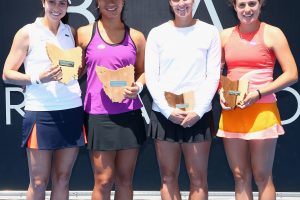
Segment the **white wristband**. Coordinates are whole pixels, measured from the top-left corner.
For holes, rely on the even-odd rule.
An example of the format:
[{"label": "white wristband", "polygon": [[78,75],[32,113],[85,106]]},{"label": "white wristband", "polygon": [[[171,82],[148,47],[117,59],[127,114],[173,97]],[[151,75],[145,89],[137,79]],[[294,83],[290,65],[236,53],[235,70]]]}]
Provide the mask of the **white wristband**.
[{"label": "white wristband", "polygon": [[143,88],[143,84],[140,82],[135,82],[135,83],[139,88],[138,94],[140,94],[142,92]]},{"label": "white wristband", "polygon": [[39,78],[39,74],[33,74],[35,75],[31,75],[30,80],[31,80],[31,84],[33,85],[40,84],[42,83]]}]

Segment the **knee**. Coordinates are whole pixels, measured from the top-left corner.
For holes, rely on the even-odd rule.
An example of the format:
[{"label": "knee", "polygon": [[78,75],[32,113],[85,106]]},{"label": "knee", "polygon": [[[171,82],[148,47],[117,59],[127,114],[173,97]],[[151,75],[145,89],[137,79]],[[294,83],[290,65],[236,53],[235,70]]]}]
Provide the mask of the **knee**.
[{"label": "knee", "polygon": [[207,177],[206,173],[189,173],[190,185],[195,188],[201,188],[205,189],[208,188],[207,183]]},{"label": "knee", "polygon": [[114,183],[118,186],[127,187],[132,187],[132,179],[133,177],[129,175],[117,175],[116,178],[116,183]]},{"label": "knee", "polygon": [[173,171],[167,171],[169,172],[165,172],[161,173],[161,178],[162,184],[173,184],[177,183],[178,179],[178,173],[177,173]]},{"label": "knee", "polygon": [[265,185],[269,182],[267,181],[272,181],[272,173],[270,173],[262,171],[257,170],[253,172],[254,179],[257,186],[260,186]]},{"label": "knee", "polygon": [[66,172],[60,172],[58,173],[54,173],[52,176],[52,183],[55,185],[59,184],[60,185],[66,186],[67,187],[69,183],[70,175],[70,173]]},{"label": "knee", "polygon": [[236,184],[242,184],[240,185],[249,184],[247,183],[251,182],[252,176],[252,174],[250,170],[244,169],[236,169],[234,170],[233,171],[233,176]]},{"label": "knee", "polygon": [[48,184],[48,180],[46,178],[44,179],[39,178],[37,179],[31,180],[30,183],[29,187],[36,193],[41,193],[45,192]]},{"label": "knee", "polygon": [[95,183],[94,188],[102,193],[109,192],[111,191],[113,184],[113,182],[112,181],[108,181],[99,180],[95,181]]},{"label": "knee", "polygon": [[111,191],[112,189],[113,183],[112,181],[98,180],[100,179],[96,180],[95,179],[94,190],[95,191],[96,191],[104,195],[108,195]]},{"label": "knee", "polygon": [[94,181],[95,185],[94,186],[97,190],[104,191],[110,191],[112,187],[113,183],[113,177],[107,176],[105,176],[101,174],[94,174]]}]

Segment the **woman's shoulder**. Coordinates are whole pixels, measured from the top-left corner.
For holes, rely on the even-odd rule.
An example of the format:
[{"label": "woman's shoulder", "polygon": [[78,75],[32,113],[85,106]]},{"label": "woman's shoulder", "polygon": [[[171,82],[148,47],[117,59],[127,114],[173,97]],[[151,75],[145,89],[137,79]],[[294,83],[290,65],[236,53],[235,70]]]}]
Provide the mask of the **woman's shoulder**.
[{"label": "woman's shoulder", "polygon": [[229,27],[231,28],[222,29],[224,30],[220,31],[221,40],[223,38],[228,38],[232,33],[235,27]]},{"label": "woman's shoulder", "polygon": [[196,21],[195,25],[196,23],[196,25],[204,27],[210,29],[215,29],[216,31],[217,27],[215,25],[205,22],[199,19],[195,19]]},{"label": "woman's shoulder", "polygon": [[201,35],[206,38],[211,38],[211,39],[215,38],[219,38],[219,32],[218,28],[214,25],[200,20],[198,19],[196,19],[196,24],[190,27],[195,27],[191,30],[197,34]]},{"label": "woman's shoulder", "polygon": [[22,40],[27,39],[29,38],[29,34],[32,24],[28,24],[22,27],[16,32],[15,37],[18,37],[20,39],[24,39]]},{"label": "woman's shoulder", "polygon": [[139,39],[144,39],[144,34],[140,31],[136,29],[132,28],[129,28],[130,35],[132,38]]},{"label": "woman's shoulder", "polygon": [[221,31],[220,33],[220,37],[223,48],[224,46],[232,34],[232,33],[235,28],[236,27],[229,27],[231,28],[227,28]]},{"label": "woman's shoulder", "polygon": [[145,41],[145,39],[144,34],[140,31],[133,28],[129,28],[129,32],[130,36],[134,43],[138,46],[140,45],[144,45]]},{"label": "woman's shoulder", "polygon": [[267,36],[275,37],[275,38],[281,35],[283,35],[283,34],[282,30],[278,27],[265,23],[263,24],[265,24],[264,27],[265,27],[264,29],[264,33],[268,35]]},{"label": "woman's shoulder", "polygon": [[286,42],[286,38],[284,33],[283,32],[280,28],[269,24],[265,24],[264,33],[264,41],[266,45],[270,48],[271,48],[276,44],[281,44],[282,42],[284,43]]},{"label": "woman's shoulder", "polygon": [[157,32],[166,31],[164,30],[169,29],[173,26],[169,25],[171,24],[171,21],[167,21],[154,27],[149,31],[152,32]]},{"label": "woman's shoulder", "polygon": [[81,47],[85,48],[87,44],[88,44],[92,37],[93,31],[94,23],[93,23],[80,27],[77,29],[76,38],[77,45],[81,46]]},{"label": "woman's shoulder", "polygon": [[79,34],[79,33],[83,35],[87,34],[92,33],[94,25],[94,23],[90,23],[90,24],[83,26],[79,27],[77,30],[77,34]]},{"label": "woman's shoulder", "polygon": [[28,50],[29,44],[30,43],[29,24],[28,24],[19,29],[15,34],[13,41],[13,43],[12,47],[24,50],[24,52]]}]

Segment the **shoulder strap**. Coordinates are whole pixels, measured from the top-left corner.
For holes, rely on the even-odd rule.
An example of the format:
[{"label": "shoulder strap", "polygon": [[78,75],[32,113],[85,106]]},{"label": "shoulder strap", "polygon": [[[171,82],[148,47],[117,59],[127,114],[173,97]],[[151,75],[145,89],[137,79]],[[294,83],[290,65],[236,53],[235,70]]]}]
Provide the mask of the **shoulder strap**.
[{"label": "shoulder strap", "polygon": [[93,38],[95,34],[98,29],[98,21],[95,21],[93,25],[92,35],[91,38]]},{"label": "shoulder strap", "polygon": [[264,37],[265,23],[261,22],[261,24],[258,32],[258,36],[259,40],[263,42],[264,44]]}]

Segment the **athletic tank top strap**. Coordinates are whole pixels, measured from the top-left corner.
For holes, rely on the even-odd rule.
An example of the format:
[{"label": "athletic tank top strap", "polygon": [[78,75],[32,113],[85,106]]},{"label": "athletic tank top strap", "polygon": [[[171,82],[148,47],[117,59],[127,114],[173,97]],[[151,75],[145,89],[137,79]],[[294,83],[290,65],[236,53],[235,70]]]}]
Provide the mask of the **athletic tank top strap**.
[{"label": "athletic tank top strap", "polygon": [[228,47],[228,44],[231,44],[232,39],[233,41],[236,40],[236,37],[239,37],[240,33],[238,25],[234,27],[228,39],[225,44],[225,49],[227,45]]},{"label": "athletic tank top strap", "polygon": [[133,43],[134,47],[135,47],[134,41],[131,39],[130,32],[130,28],[125,24],[124,23],[125,32],[122,40],[120,41],[122,42],[112,44],[105,41],[102,36],[99,29],[98,21],[95,21],[93,25],[92,35],[90,43],[93,39],[95,39],[96,36],[97,40],[99,40],[107,44],[107,45],[114,46],[123,45],[128,42]]},{"label": "athletic tank top strap", "polygon": [[95,34],[97,30],[98,25],[97,27],[97,22],[96,20],[93,24],[92,32],[90,40],[87,45],[85,50],[86,52],[86,50],[90,45],[90,44],[94,38]]},{"label": "athletic tank top strap", "polygon": [[264,38],[265,23],[261,22],[260,27],[258,31],[258,39],[261,43],[265,45]]},{"label": "athletic tank top strap", "polygon": [[124,27],[125,25],[125,32],[126,36],[130,36],[130,29],[125,23]]},{"label": "athletic tank top strap", "polygon": [[92,34],[92,38],[93,38],[98,29],[98,21],[95,21],[93,25]]}]

